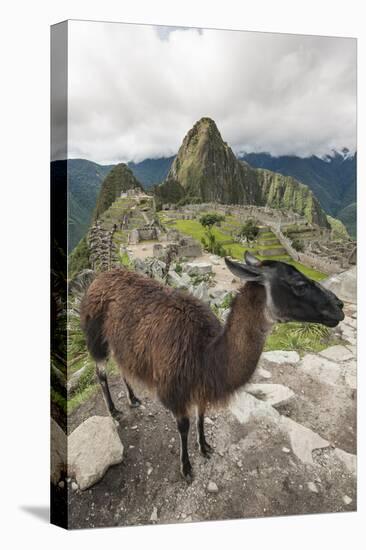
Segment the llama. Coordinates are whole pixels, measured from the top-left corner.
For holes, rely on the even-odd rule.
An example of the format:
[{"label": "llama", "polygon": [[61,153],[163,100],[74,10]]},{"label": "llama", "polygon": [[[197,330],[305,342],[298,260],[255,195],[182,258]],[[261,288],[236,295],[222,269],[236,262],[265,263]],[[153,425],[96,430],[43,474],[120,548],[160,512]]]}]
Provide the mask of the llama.
[{"label": "llama", "polygon": [[109,390],[105,367],[108,358],[112,353],[125,382],[131,407],[141,404],[132,389],[134,380],[139,381],[156,393],[161,402],[175,417],[180,437],[182,475],[188,482],[193,480],[187,445],[191,413],[196,409],[199,452],[209,458],[213,450],[204,436],[204,413],[208,405],[225,405],[236,390],[245,385],[253,374],[263,349],[266,337],[275,322],[304,321],[320,323],[334,328],[344,317],[343,303],[331,292],[302,274],[294,267],[286,263],[268,260],[261,262],[247,252],[244,264],[225,258],[226,265],[233,274],[245,282],[234,299],[226,324],[222,325],[207,305],[187,293],[163,285],[158,282],[122,268],[102,273],[91,283],[81,304],[81,322],[86,335],[89,352],[96,362],[97,373],[108,409],[112,415],[118,414]]}]

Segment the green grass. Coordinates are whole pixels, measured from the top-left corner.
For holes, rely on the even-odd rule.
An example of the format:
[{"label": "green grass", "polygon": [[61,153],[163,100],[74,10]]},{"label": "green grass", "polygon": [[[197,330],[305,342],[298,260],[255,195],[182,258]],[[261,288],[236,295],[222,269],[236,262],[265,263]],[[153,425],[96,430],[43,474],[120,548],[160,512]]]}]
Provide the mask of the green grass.
[{"label": "green grass", "polygon": [[[179,231],[188,235],[200,242],[202,237],[205,237],[206,232],[202,225],[198,221],[194,220],[174,220],[174,222],[168,225],[175,228]],[[212,232],[215,236],[217,242],[227,241],[229,236],[225,234],[217,227],[215,225],[212,229]]]},{"label": "green grass", "polygon": [[82,391],[75,394],[70,398],[68,399],[67,406],[67,414],[70,415],[75,410],[83,403],[89,399],[97,392],[99,388],[99,384],[92,384],[87,387]]},{"label": "green grass", "polygon": [[272,333],[267,338],[264,351],[282,350],[291,351],[297,351],[302,355],[309,352],[318,352],[332,345],[340,344],[339,339],[335,339],[330,331],[321,325],[317,326],[313,324],[291,322],[291,323],[276,324],[273,329]]},{"label": "green grass", "polygon": [[291,260],[287,262],[295,267],[301,272],[308,277],[316,281],[319,281],[325,279],[328,275],[325,274],[319,271],[315,270],[300,263],[296,261],[291,259]]},{"label": "green grass", "polygon": [[[201,242],[201,238],[205,236],[205,231],[201,224],[195,220],[173,220],[169,222],[169,227],[174,227],[179,231]],[[306,276],[314,280],[319,281],[327,277],[327,275],[323,273],[308,267],[292,259],[287,255],[264,257],[258,254],[258,258],[262,260],[284,261],[295,267]],[[234,242],[232,243],[223,245],[226,252],[236,259],[242,260],[246,250],[252,251],[259,250],[277,248],[277,245],[261,246],[246,247],[238,243]],[[214,227],[213,232],[218,242],[227,242],[227,236],[221,231],[219,227]],[[273,237],[273,233],[269,231],[260,234],[260,240],[264,236],[269,236]],[[161,215],[160,217],[163,223],[166,223],[165,216]]]}]

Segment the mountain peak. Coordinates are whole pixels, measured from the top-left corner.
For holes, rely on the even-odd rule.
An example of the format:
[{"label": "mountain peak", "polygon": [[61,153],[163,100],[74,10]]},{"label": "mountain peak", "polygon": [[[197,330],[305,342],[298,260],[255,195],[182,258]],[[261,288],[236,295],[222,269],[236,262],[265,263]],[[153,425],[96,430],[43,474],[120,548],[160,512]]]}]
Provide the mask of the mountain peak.
[{"label": "mountain peak", "polygon": [[203,117],[198,120],[188,132],[185,137],[183,141],[181,149],[184,150],[193,146],[194,147],[213,142],[222,142],[222,138],[215,122],[215,121],[208,117]]},{"label": "mountain peak", "polygon": [[137,180],[129,167],[124,163],[119,163],[112,168],[103,181],[97,201],[95,213],[95,218],[98,218],[104,211],[108,209],[115,200],[120,196],[121,192],[125,192],[129,189],[138,188],[143,189],[141,183]]},{"label": "mountain peak", "polygon": [[247,204],[292,209],[303,215],[307,215],[309,221],[327,227],[328,223],[325,215],[309,188],[293,179],[265,170],[257,170],[248,164],[237,159],[228,144],[224,142],[215,122],[210,117],[203,117],[189,130],[184,139],[165,181],[155,191],[162,202],[218,202],[226,204]]}]

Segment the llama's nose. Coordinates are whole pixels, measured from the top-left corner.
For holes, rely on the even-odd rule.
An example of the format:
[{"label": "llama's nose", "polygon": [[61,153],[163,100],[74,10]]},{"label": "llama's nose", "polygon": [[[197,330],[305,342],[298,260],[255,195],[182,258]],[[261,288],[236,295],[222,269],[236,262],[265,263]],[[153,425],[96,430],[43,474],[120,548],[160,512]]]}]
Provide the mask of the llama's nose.
[{"label": "llama's nose", "polygon": [[337,301],[337,305],[342,309],[343,309],[344,305],[343,301],[342,301],[338,299]]}]

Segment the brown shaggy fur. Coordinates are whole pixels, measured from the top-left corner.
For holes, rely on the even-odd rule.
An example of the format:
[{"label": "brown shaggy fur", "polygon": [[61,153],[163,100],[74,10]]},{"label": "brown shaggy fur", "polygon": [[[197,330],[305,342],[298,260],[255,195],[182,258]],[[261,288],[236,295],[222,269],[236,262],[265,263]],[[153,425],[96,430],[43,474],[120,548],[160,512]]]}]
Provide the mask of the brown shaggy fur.
[{"label": "brown shaggy fur", "polygon": [[[177,418],[187,416],[192,406],[197,406],[199,412],[203,413],[208,403],[224,403],[236,389],[245,384],[253,373],[263,348],[268,326],[265,315],[265,289],[256,283],[247,283],[236,296],[225,329],[219,322],[208,306],[187,293],[167,287],[155,281],[124,269],[117,269],[100,274],[91,284],[82,302],[81,311],[82,325],[87,334],[92,320],[98,320],[100,346],[105,360],[111,352],[126,380],[137,379],[156,392],[161,401]],[[92,344],[89,348],[93,355]]]}]

